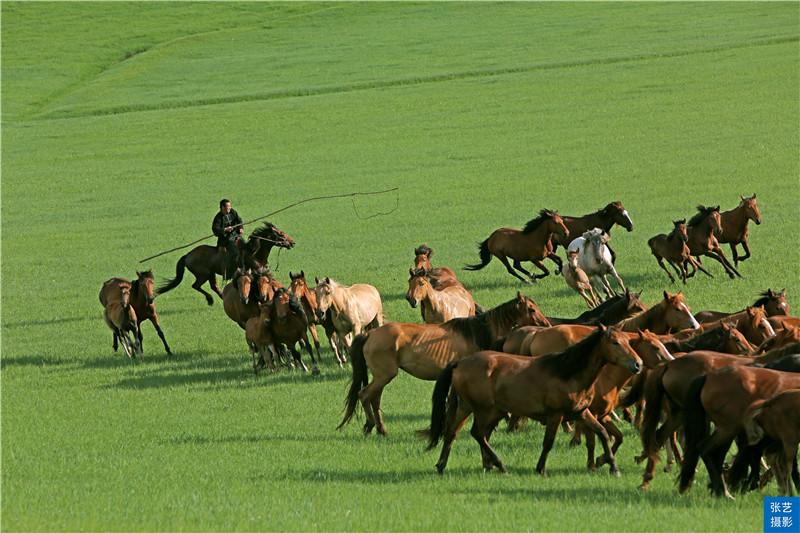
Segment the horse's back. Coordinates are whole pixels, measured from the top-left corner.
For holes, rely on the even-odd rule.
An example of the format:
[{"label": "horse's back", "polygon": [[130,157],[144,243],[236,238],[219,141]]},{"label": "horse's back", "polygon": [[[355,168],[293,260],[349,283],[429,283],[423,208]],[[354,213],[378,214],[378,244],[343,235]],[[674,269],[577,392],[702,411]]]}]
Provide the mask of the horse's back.
[{"label": "horse's back", "polygon": [[119,277],[115,277],[107,280],[102,285],[99,295],[100,302],[103,306],[107,306],[110,303],[120,300],[119,291],[120,287],[127,284],[128,287],[132,287],[130,280]]}]

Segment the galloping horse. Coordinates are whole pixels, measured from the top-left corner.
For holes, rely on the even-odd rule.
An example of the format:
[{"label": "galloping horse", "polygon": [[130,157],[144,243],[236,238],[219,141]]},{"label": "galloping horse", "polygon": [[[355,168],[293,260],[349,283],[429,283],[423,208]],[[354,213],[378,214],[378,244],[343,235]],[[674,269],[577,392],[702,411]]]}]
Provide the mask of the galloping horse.
[{"label": "galloping horse", "polygon": [[413,270],[424,269],[427,273],[429,279],[434,289],[441,290],[452,285],[463,286],[452,269],[445,267],[441,267],[433,268],[430,262],[430,258],[433,254],[433,250],[424,243],[415,249],[415,257]]},{"label": "galloping horse", "polygon": [[141,329],[141,324],[147,320],[151,321],[164,346],[165,350],[168,355],[172,354],[160,325],[159,319],[155,307],[154,277],[151,270],[140,272],[136,272],[138,278],[131,283],[131,302],[137,317],[137,333],[139,348],[143,353],[143,341]]},{"label": "galloping horse", "polygon": [[724,353],[743,355],[751,355],[757,350],[736,327],[726,322],[723,322],[717,327],[706,330],[691,330],[692,336],[684,337],[680,334],[660,336],[662,341],[667,349],[672,353],[683,353],[701,350],[714,351]]},{"label": "galloping horse", "polygon": [[[308,287],[303,270],[298,274],[293,274],[290,270],[289,274],[291,281],[289,290],[295,295],[302,305],[308,321],[308,329],[311,334],[318,359],[321,361],[320,348],[320,344],[316,325],[323,323],[317,316],[316,311],[318,306],[315,292]],[[346,355],[340,352],[338,339],[334,331],[327,337],[332,350],[340,367],[346,363]]]},{"label": "galloping horse", "polygon": [[104,320],[113,333],[113,348],[116,353],[118,346],[118,342],[122,344],[123,349],[129,358],[133,358],[139,350],[138,339],[138,321],[134,308],[131,304],[131,291],[132,287],[130,281],[123,278],[111,278],[104,283],[99,294],[99,299],[104,308]]},{"label": "galloping horse", "polygon": [[[479,244],[479,249],[481,262],[474,265],[467,265],[464,269],[474,271],[484,268],[491,260],[492,256],[496,256],[503,264],[509,273],[523,282],[528,283],[526,279],[521,277],[514,269],[518,270],[534,281],[545,277],[550,274],[541,261],[546,257],[556,262],[559,273],[563,266],[562,261],[554,252],[551,239],[555,234],[564,239],[570,234],[559,214],[550,210],[542,210],[537,218],[530,220],[522,230],[503,228],[496,230],[485,240]],[[530,261],[544,273],[539,275],[534,275],[523,267],[520,261]],[[508,263],[508,258],[512,258],[514,268]]]},{"label": "galloping horse", "polygon": [[[611,228],[616,224],[622,226],[629,232],[633,230],[633,223],[627,211],[620,201],[616,201],[608,204],[603,208],[593,213],[578,217],[562,216],[564,223],[568,230],[570,235],[580,235],[593,228],[601,228],[606,234],[610,234]],[[566,249],[570,243],[569,237],[560,238],[556,236],[552,239],[553,245],[553,252],[557,251],[558,244]],[[609,251],[614,261],[616,256],[613,250],[609,247]]]},{"label": "galloping horse", "polygon": [[762,307],[747,307],[745,310],[714,322],[707,322],[701,325],[701,328],[705,330],[717,327],[723,322],[734,324],[737,329],[746,337],[749,342],[755,345],[759,345],[768,339],[776,335],[775,331],[768,320]]},{"label": "galloping horse", "polygon": [[[360,400],[367,418],[363,433],[368,434],[375,428],[379,434],[386,435],[380,404],[383,389],[393,380],[401,368],[418,379],[435,380],[448,363],[489,347],[516,327],[530,324],[549,325],[533,300],[519,293],[515,298],[480,315],[453,319],[443,324],[416,324],[391,322],[356,338],[351,348],[352,381],[346,399],[346,410],[340,428],[350,421]],[[372,371],[372,381],[368,383],[369,378],[368,371]]]},{"label": "galloping horse", "polygon": [[[740,195],[740,204],[735,208],[729,211],[721,212],[721,223],[722,231],[718,238],[719,243],[728,243],[731,249],[734,264],[738,267],[738,263],[751,257],[748,240],[748,221],[753,220],[757,225],[761,225],[761,215],[759,211],[755,193],[753,196],[748,198]],[[746,255],[740,257],[738,254],[736,244],[741,244]]]},{"label": "galloping horse", "polygon": [[595,283],[600,285],[609,298],[616,294],[611,287],[606,276],[610,274],[614,277],[622,291],[626,290],[624,283],[615,269],[607,243],[610,237],[598,228],[586,231],[581,236],[574,239],[568,246],[568,252],[578,251],[578,264]]},{"label": "galloping horse", "polygon": [[536,358],[521,357],[492,351],[483,351],[450,363],[441,373],[436,382],[432,399],[431,427],[428,450],[434,448],[443,436],[444,442],[436,467],[439,473],[443,473],[454,441],[470,414],[474,414],[474,422],[470,433],[480,446],[483,466],[486,471],[495,467],[505,473],[505,467],[489,444],[489,439],[498,422],[510,414],[535,419],[546,425],[543,448],[535,470],[544,476],[546,460],[562,420],[581,420],[600,437],[612,474],[619,475],[607,432],[590,411],[595,391],[594,385],[600,373],[607,363],[621,366],[633,373],[640,373],[642,361],[631,347],[625,335],[614,328],[607,329],[602,325],[599,330],[582,341],[563,352]]},{"label": "galloping horse", "polygon": [[[731,279],[741,276],[733,265],[728,261],[715,236],[722,232],[720,211],[718,206],[709,208],[700,204],[697,208],[698,212],[688,221],[688,245],[692,256],[698,257],[702,254],[720,262]],[[693,270],[689,277],[693,276],[697,270]]]},{"label": "galloping horse", "polygon": [[[228,317],[239,325],[242,329],[246,329],[246,324],[249,319],[259,314],[258,302],[256,297],[251,299],[252,290],[255,286],[254,281],[254,276],[251,269],[243,270],[240,267],[235,273],[231,282],[226,285],[223,291],[223,307]],[[262,284],[268,286],[268,278],[261,276]],[[265,296],[262,301],[267,301]]]},{"label": "galloping horse", "polygon": [[594,290],[585,271],[578,265],[578,251],[570,251],[568,254],[568,261],[562,268],[562,274],[568,286],[577,292],[585,301],[590,309],[597,307],[601,302]]},{"label": "galloping horse", "polygon": [[317,300],[316,316],[320,321],[324,319],[326,312],[330,310],[332,322],[338,339],[344,344],[346,351],[350,351],[352,339],[366,330],[381,326],[384,320],[382,304],[379,292],[374,286],[366,284],[355,284],[348,287],[338,283],[329,277],[325,277],[322,281],[315,277],[316,286],[314,290]]},{"label": "galloping horse", "polygon": [[668,234],[659,234],[651,238],[647,242],[652,254],[656,259],[660,266],[667,274],[673,284],[675,280],[663,262],[664,258],[672,266],[685,284],[688,276],[687,264],[690,264],[710,276],[708,272],[692,257],[687,243],[688,239],[688,232],[685,219],[673,221],[674,229]]},{"label": "galloping horse", "polygon": [[[292,353],[294,360],[304,372],[309,371],[301,358],[295,344],[302,341],[312,360],[312,374],[320,374],[318,364],[307,337],[308,320],[299,301],[290,291],[284,288],[279,288],[276,293],[271,303],[271,312],[269,316],[269,327],[274,344],[283,344]],[[269,365],[272,366],[272,360]]]},{"label": "galloping horse", "polygon": [[406,295],[406,299],[413,309],[420,305],[422,317],[425,323],[433,324],[445,322],[454,318],[474,316],[476,312],[475,303],[471,295],[462,285],[451,285],[440,290],[434,290],[427,271],[423,269],[410,270],[409,288]]},{"label": "galloping horse", "polygon": [[[770,289],[761,293],[759,298],[751,305],[754,307],[763,307],[768,317],[777,316],[788,316],[790,313],[790,307],[786,298],[786,290],[785,288],[778,292],[773,291]],[[700,323],[716,321],[720,319],[725,318],[741,311],[731,312],[707,311],[701,311],[694,316]]]},{"label": "galloping horse", "polygon": [[[201,244],[179,259],[176,268],[176,277],[168,281],[157,290],[157,294],[162,294],[177,287],[182,281],[186,268],[197,278],[191,286],[205,296],[208,305],[213,305],[213,297],[201,287],[206,281],[221,299],[222,293],[217,284],[216,275],[221,275],[225,279],[232,277],[233,272],[226,272],[226,253],[214,246]],[[241,251],[243,258],[242,263],[251,268],[266,267],[271,249],[275,246],[282,248],[290,249],[295,245],[294,240],[285,233],[270,223],[265,222],[263,226],[253,231]]]}]

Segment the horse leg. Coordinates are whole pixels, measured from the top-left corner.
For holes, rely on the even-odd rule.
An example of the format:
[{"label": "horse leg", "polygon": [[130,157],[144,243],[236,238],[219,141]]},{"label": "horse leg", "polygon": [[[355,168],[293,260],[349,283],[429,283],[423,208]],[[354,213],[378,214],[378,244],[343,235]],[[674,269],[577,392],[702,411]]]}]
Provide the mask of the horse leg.
[{"label": "horse leg", "polygon": [[300,352],[297,349],[294,342],[290,342],[287,346],[292,355],[293,360],[299,365],[303,372],[308,372],[308,368],[302,360]]},{"label": "horse leg", "polygon": [[547,422],[545,435],[544,437],[542,450],[535,470],[544,477],[546,477],[546,473],[545,468],[547,457],[553,445],[559,425],[561,424],[562,416],[559,414],[549,417]]},{"label": "horse leg", "polygon": [[[471,412],[468,406],[463,402],[454,402],[452,397],[447,402],[448,406],[446,426],[443,445],[439,459],[436,464],[437,472],[442,475],[447,464],[454,440],[464,425]],[[453,405],[457,403],[457,407]]]},{"label": "horse leg", "polygon": [[747,235],[746,233],[741,242],[742,247],[746,255],[739,257],[739,261],[744,261],[749,258],[751,257],[751,256],[748,239]]},{"label": "horse leg", "polygon": [[[622,433],[609,417],[607,417],[602,421],[600,422],[606,430],[610,437],[613,437],[614,442],[611,448],[612,453],[615,457],[618,450],[622,444],[624,439]],[[603,456],[597,459],[596,466],[599,468],[607,462],[607,457]]]},{"label": "horse leg", "polygon": [[713,275],[703,267],[699,260],[699,257],[697,258],[690,256],[691,263],[694,269],[692,275],[698,270],[702,272],[708,276],[713,278]]},{"label": "horse leg", "polygon": [[380,400],[384,387],[397,375],[398,371],[396,364],[393,364],[387,368],[384,367],[372,369],[373,373],[373,377],[372,381],[358,393],[358,395],[367,418],[364,428],[365,435],[370,433],[376,425],[379,434],[386,436],[387,432],[382,420],[382,414],[379,420],[380,404]]},{"label": "horse leg", "polygon": [[192,288],[204,295],[209,306],[213,305],[213,299],[211,295],[202,288],[202,286],[208,279],[204,279],[196,275],[195,274],[196,279],[194,283],[192,284]]},{"label": "horse leg", "polygon": [[737,242],[730,242],[729,244],[731,251],[732,256],[734,263],[737,267],[740,260],[738,254],[736,247]]},{"label": "horse leg", "polygon": [[[317,358],[321,363],[320,344],[316,324],[314,323],[309,323],[308,328],[314,343],[314,347],[317,355]],[[338,365],[342,366],[340,360]],[[337,358],[338,361],[338,355]]]},{"label": "horse leg", "polygon": [[507,471],[504,465],[489,444],[488,440],[493,430],[504,414],[490,407],[482,411],[475,411],[471,435],[477,441],[480,446],[484,470],[488,471],[495,467],[504,474]]},{"label": "horse leg", "polygon": [[222,291],[217,284],[216,275],[212,272],[210,275],[209,280],[209,284],[212,289],[213,290],[217,293],[221,300],[222,298]]},{"label": "horse leg", "polygon": [[314,355],[309,341],[307,335],[304,330],[302,334],[302,339],[305,343],[305,347],[311,358],[312,362],[312,374],[317,375],[320,373],[317,360]]},{"label": "horse leg", "polygon": [[[172,353],[167,342],[164,334],[161,328],[159,319],[157,314],[155,312],[150,319],[156,331],[164,346],[165,350],[168,355],[172,355]],[[140,345],[141,343],[141,336],[140,338]]]},{"label": "horse leg", "polygon": [[588,409],[584,409],[581,415],[583,422],[599,437],[604,450],[606,462],[608,462],[610,466],[611,474],[618,477],[620,476],[620,472],[615,460],[614,454],[611,448],[609,436],[605,428]]},{"label": "horse leg", "polygon": [[659,256],[655,256],[657,261],[659,265],[667,274],[669,278],[672,283],[675,283],[675,279],[666,267],[663,262],[663,258]]},{"label": "horse leg", "polygon": [[[523,278],[518,274],[514,270],[509,263],[507,258],[504,256],[498,256],[498,258],[501,262],[506,268],[508,272],[512,275],[525,283],[529,283],[531,282]],[[536,278],[531,278],[534,279]]]},{"label": "horse leg", "polygon": [[605,273],[597,276],[601,283],[605,292],[609,298],[615,297],[615,292],[613,291]]},{"label": "horse leg", "polygon": [[710,480],[710,488],[715,496],[723,496],[729,499],[733,499],[728,490],[723,474],[723,465],[724,459],[733,441],[735,435],[730,435],[725,431],[717,428],[707,441],[701,443],[702,450],[701,455],[706,466]]},{"label": "horse leg", "polygon": [[621,291],[621,293],[625,293],[626,289],[625,285],[624,285],[623,281],[616,270],[612,264],[609,268],[610,271],[612,275],[616,281]]},{"label": "horse leg", "polygon": [[580,296],[584,299],[590,309],[594,309],[594,305],[592,300],[587,293],[586,289],[578,289],[578,292]]},{"label": "horse leg", "polygon": [[513,262],[513,266],[516,270],[521,272],[530,278],[533,279],[533,274],[527,270],[523,267],[520,261],[515,259]]},{"label": "horse leg", "polygon": [[118,342],[118,334],[116,328],[113,328],[112,331],[113,342],[112,345],[114,352],[117,352],[119,347]]},{"label": "horse leg", "polygon": [[[587,469],[590,471],[596,471],[597,465],[595,461],[595,451],[596,445],[594,432],[590,431],[585,431],[585,444],[587,451]],[[583,429],[585,427],[581,421],[576,426],[576,434],[579,428]]]},{"label": "horse leg", "polygon": [[724,269],[731,279],[735,279],[736,276],[742,277],[738,272],[728,260],[724,254],[719,246],[713,249],[706,252],[705,255],[717,261],[722,265]]},{"label": "horse leg", "polygon": [[532,260],[532,263],[539,269],[543,272],[543,274],[537,275],[534,276],[534,279],[541,279],[548,276],[550,274],[546,267],[544,265],[542,261],[543,260]]},{"label": "horse leg", "polygon": [[545,257],[553,261],[557,266],[557,270],[555,271],[556,275],[560,274],[562,272],[563,264],[562,260],[558,255],[553,252],[554,253],[550,253]]},{"label": "horse leg", "polygon": [[642,482],[639,489],[647,490],[655,476],[656,464],[658,457],[658,452],[664,445],[667,439],[671,437],[681,422],[681,417],[679,413],[672,412],[668,416],[666,421],[656,431],[654,449],[652,450],[645,449],[641,457],[637,459],[637,463],[646,458],[647,460]]}]

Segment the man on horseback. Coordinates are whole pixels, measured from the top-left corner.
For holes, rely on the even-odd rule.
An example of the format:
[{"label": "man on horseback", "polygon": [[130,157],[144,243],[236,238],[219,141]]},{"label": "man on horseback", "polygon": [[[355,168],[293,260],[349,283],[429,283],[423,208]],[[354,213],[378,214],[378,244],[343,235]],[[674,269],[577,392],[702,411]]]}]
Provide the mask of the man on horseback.
[{"label": "man on horseback", "polygon": [[217,247],[227,251],[228,256],[226,263],[228,266],[227,270],[232,273],[240,262],[238,241],[242,238],[243,230],[243,221],[236,211],[232,207],[231,202],[227,199],[223,198],[220,202],[220,210],[215,216],[212,223],[212,232],[217,238]]}]

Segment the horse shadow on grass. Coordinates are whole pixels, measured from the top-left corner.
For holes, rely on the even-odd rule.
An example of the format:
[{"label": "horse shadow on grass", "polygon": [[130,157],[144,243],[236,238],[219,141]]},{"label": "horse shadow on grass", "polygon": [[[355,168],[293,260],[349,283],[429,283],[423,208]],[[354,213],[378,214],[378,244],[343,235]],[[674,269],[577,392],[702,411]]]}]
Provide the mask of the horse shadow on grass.
[{"label": "horse shadow on grass", "polygon": [[294,442],[298,443],[319,442],[327,443],[333,441],[352,441],[351,437],[341,434],[319,435],[256,434],[244,435],[233,435],[222,437],[207,437],[203,435],[189,434],[182,434],[171,437],[159,439],[157,444],[178,446],[183,445],[230,444],[243,444],[280,443]]},{"label": "horse shadow on grass", "polygon": [[[350,483],[360,485],[368,484],[373,485],[384,485],[388,483],[409,483],[424,479],[434,479],[437,475],[432,467],[430,470],[415,470],[393,471],[371,470],[335,471],[311,470],[303,470],[291,469],[287,472],[279,476],[288,481],[327,483],[332,482]],[[257,475],[251,477],[251,481],[261,482],[266,479],[274,480],[276,475]]]}]

